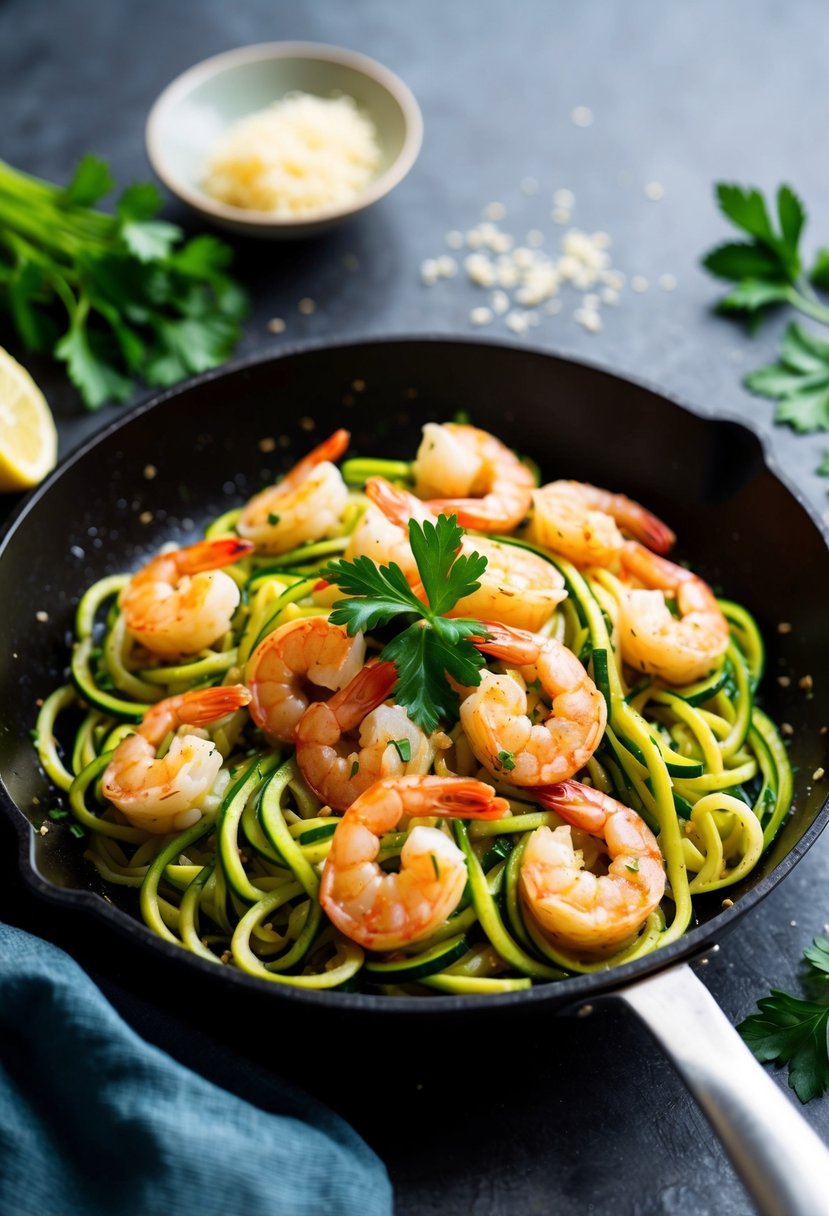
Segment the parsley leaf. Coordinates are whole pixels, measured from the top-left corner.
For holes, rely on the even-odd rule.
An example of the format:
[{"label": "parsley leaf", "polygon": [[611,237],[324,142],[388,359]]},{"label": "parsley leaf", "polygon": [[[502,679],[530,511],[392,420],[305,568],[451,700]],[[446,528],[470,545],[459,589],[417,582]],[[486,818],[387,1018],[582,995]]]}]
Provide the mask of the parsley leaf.
[{"label": "parsley leaf", "polygon": [[829,477],[829,450],[826,450],[820,465],[819,465],[815,471],[818,476],[825,477]]},{"label": "parsley leaf", "polygon": [[798,324],[792,322],[787,329],[781,344],[779,361],[756,370],[745,377],[744,384],[755,394],[775,399],[779,402],[776,417],[777,422],[787,424],[799,432],[806,433],[829,429],[829,343],[821,340]]},{"label": "parsley leaf", "polygon": [[399,565],[379,566],[366,556],[332,562],[321,572],[323,577],[340,588],[348,598],[336,602],[329,616],[333,623],[345,625],[350,635],[393,624],[404,626],[382,651],[381,659],[394,662],[398,677],[394,692],[396,700],[407,708],[410,718],[429,734],[443,721],[455,721],[458,713],[458,696],[446,676],[465,686],[477,686],[485,659],[468,639],[486,635],[482,623],[467,618],[448,618],[443,614],[479,586],[477,580],[486,568],[487,559],[476,552],[456,556],[464,533],[454,517],[439,516],[434,523],[409,521],[409,538],[424,591],[425,602],[416,597]]},{"label": "parsley leaf", "polygon": [[33,178],[0,161],[0,309],[5,309],[27,350],[50,353],[66,363],[69,376],[90,409],[130,397],[136,379],[164,386],[223,363],[233,351],[247,307],[246,295],[227,273],[231,249],[213,237],[198,237],[184,244],[181,228],[156,217],[164,198],[152,183],[134,183],[121,192],[112,215],[91,208],[116,185],[105,162],[89,154],[82,159],[66,189]]},{"label": "parsley leaf", "polygon": [[737,1029],[755,1056],[763,1062],[775,1062],[788,1065],[790,1086],[803,1103],[823,1094],[829,1087],[829,938],[818,937],[803,955],[809,969],[809,978],[824,990],[818,993],[820,999],[812,1001],[793,996],[780,990],[772,990],[769,996],[757,1002],[759,1012],[746,1018]]}]

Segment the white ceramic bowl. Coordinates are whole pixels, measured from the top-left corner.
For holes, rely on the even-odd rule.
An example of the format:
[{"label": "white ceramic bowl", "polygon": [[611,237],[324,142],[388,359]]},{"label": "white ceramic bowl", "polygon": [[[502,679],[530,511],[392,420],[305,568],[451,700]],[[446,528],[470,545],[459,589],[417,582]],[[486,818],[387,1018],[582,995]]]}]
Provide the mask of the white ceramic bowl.
[{"label": "white ceramic bowl", "polygon": [[[294,238],[314,235],[368,208],[401,181],[414,163],[422,142],[422,116],[412,92],[394,73],[366,56],[345,49],[305,42],[279,42],[240,48],[213,57],[190,68],[168,86],[153,105],[146,125],[146,147],[153,169],[167,189],[214,224],[242,235],[269,238]],[[200,185],[210,150],[226,128],[245,115],[260,110],[293,90],[325,97],[341,94],[350,95],[375,124],[381,151],[380,166],[366,188],[348,204],[329,207],[295,218],[280,218],[268,212],[237,207],[214,200]]]}]

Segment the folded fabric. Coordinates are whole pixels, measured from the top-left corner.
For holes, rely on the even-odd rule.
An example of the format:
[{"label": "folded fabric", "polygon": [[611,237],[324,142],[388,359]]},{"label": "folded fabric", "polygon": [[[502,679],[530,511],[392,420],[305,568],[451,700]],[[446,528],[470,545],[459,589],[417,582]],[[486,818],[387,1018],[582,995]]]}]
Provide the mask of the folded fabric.
[{"label": "folded fabric", "polygon": [[19,930],[0,924],[0,1216],[260,1216],[378,1216],[391,1212],[391,1189],[383,1164],[353,1130],[334,1113],[288,1085],[271,1079],[263,1084],[263,1110],[209,1082],[140,1039],[118,1015],[83,971],[61,950]]}]

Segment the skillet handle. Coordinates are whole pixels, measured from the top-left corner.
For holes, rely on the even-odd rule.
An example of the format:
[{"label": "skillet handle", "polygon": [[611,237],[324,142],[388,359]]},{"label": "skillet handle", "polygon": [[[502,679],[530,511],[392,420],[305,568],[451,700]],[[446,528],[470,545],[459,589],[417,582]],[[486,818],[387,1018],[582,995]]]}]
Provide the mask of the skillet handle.
[{"label": "skillet handle", "polygon": [[619,990],[614,995],[626,1002],[660,1043],[714,1129],[761,1216],[829,1216],[829,1150],[751,1054],[716,1002],[688,965],[681,965]]}]

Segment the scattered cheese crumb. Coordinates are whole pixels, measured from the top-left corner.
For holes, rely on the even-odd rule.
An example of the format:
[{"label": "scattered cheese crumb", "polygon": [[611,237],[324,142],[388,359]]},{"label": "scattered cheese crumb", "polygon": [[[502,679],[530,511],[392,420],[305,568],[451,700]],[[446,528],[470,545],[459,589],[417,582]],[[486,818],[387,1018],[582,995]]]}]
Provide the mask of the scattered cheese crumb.
[{"label": "scattered cheese crumb", "polygon": [[262,453],[269,453],[274,451],[276,447],[276,441],[274,437],[265,437],[259,440],[258,447]]},{"label": "scattered cheese crumb", "polygon": [[493,291],[490,297],[490,303],[493,313],[497,315],[504,315],[508,312],[510,303],[509,297],[505,291],[500,290]]},{"label": "scattered cheese crumb", "polygon": [[722,899],[721,907],[725,909],[734,906],[734,901],[729,898]]},{"label": "scattered cheese crumb", "polygon": [[463,248],[464,244],[464,234],[459,230],[451,230],[446,233],[445,240],[448,247],[457,250]]},{"label": "scattered cheese crumb", "polygon": [[299,419],[299,425],[302,430],[306,432],[310,432],[316,429],[316,423],[314,419],[308,416],[304,416]]},{"label": "scattered cheese crumb", "polygon": [[315,312],[316,308],[316,303],[312,298],[304,297],[298,303],[297,307],[299,312],[303,315],[309,316]]},{"label": "scattered cheese crumb", "polygon": [[798,682],[798,687],[802,690],[808,692],[813,690],[814,681],[811,675],[807,674],[802,677]]},{"label": "scattered cheese crumb", "polygon": [[792,627],[791,623],[787,622],[779,622],[777,626],[777,632],[782,635],[790,634],[792,631]]},{"label": "scattered cheese crumb", "polygon": [[825,770],[823,767],[819,767],[813,772],[812,777],[814,781],[822,781],[825,775]]},{"label": "scattered cheese crumb", "polygon": [[794,728],[789,722],[783,722],[780,727],[781,733],[786,736],[794,736]]},{"label": "scattered cheese crumb", "polygon": [[364,391],[366,387],[366,382],[362,379],[356,379],[352,382],[351,386],[354,392],[359,393]]},{"label": "scattered cheese crumb", "polygon": [[647,278],[641,275],[635,275],[631,277],[630,285],[632,290],[638,293],[643,293],[647,291],[649,286]]},{"label": "scattered cheese crumb", "polygon": [[506,208],[502,202],[490,202],[484,209],[483,214],[486,220],[496,221],[505,218],[506,214]]},{"label": "scattered cheese crumb", "polygon": [[144,467],[143,474],[144,478],[148,480],[153,480],[157,475],[157,469],[153,464],[149,464]]},{"label": "scattered cheese crumb", "polygon": [[37,621],[41,623],[46,623],[49,619],[49,613],[43,610],[38,610],[35,615]]},{"label": "scattered cheese crumb", "polygon": [[592,110],[588,107],[580,104],[571,111],[571,120],[574,125],[583,128],[589,127],[593,123],[594,117]]},{"label": "scattered cheese crumb", "polygon": [[571,223],[572,214],[569,209],[561,207],[555,207],[551,213],[551,217],[554,223],[561,225],[565,225]]},{"label": "scattered cheese crumb", "polygon": [[142,512],[139,516],[139,522],[144,525],[147,525],[151,523],[153,519],[153,513],[149,510]]},{"label": "scattered cheese crumb", "polygon": [[280,334],[284,332],[286,328],[286,323],[282,318],[274,317],[267,322],[267,329],[274,334]]},{"label": "scattered cheese crumb", "polygon": [[507,314],[505,321],[506,325],[513,333],[520,334],[525,332],[527,327],[527,322],[525,313],[515,310]]},{"label": "scattered cheese crumb", "polygon": [[566,188],[560,188],[555,191],[553,195],[553,202],[555,206],[571,211],[575,204],[575,197],[572,191]]},{"label": "scattered cheese crumb", "polygon": [[777,682],[781,687],[786,688],[791,685],[791,677],[783,675],[777,678]]},{"label": "scattered cheese crumb", "polygon": [[663,273],[658,280],[658,284],[661,289],[665,291],[672,291],[676,289],[677,285],[677,279],[672,273]]},{"label": "scattered cheese crumb", "polygon": [[48,825],[44,823],[39,827],[39,834],[44,837],[49,831]]},{"label": "scattered cheese crumb", "polygon": [[469,315],[471,324],[478,326],[482,326],[490,323],[493,319],[494,314],[491,308],[484,306],[480,306],[472,309]]},{"label": "scattered cheese crumb", "polygon": [[653,201],[660,201],[664,196],[664,187],[659,181],[652,181],[645,184],[644,191],[646,197]]}]

